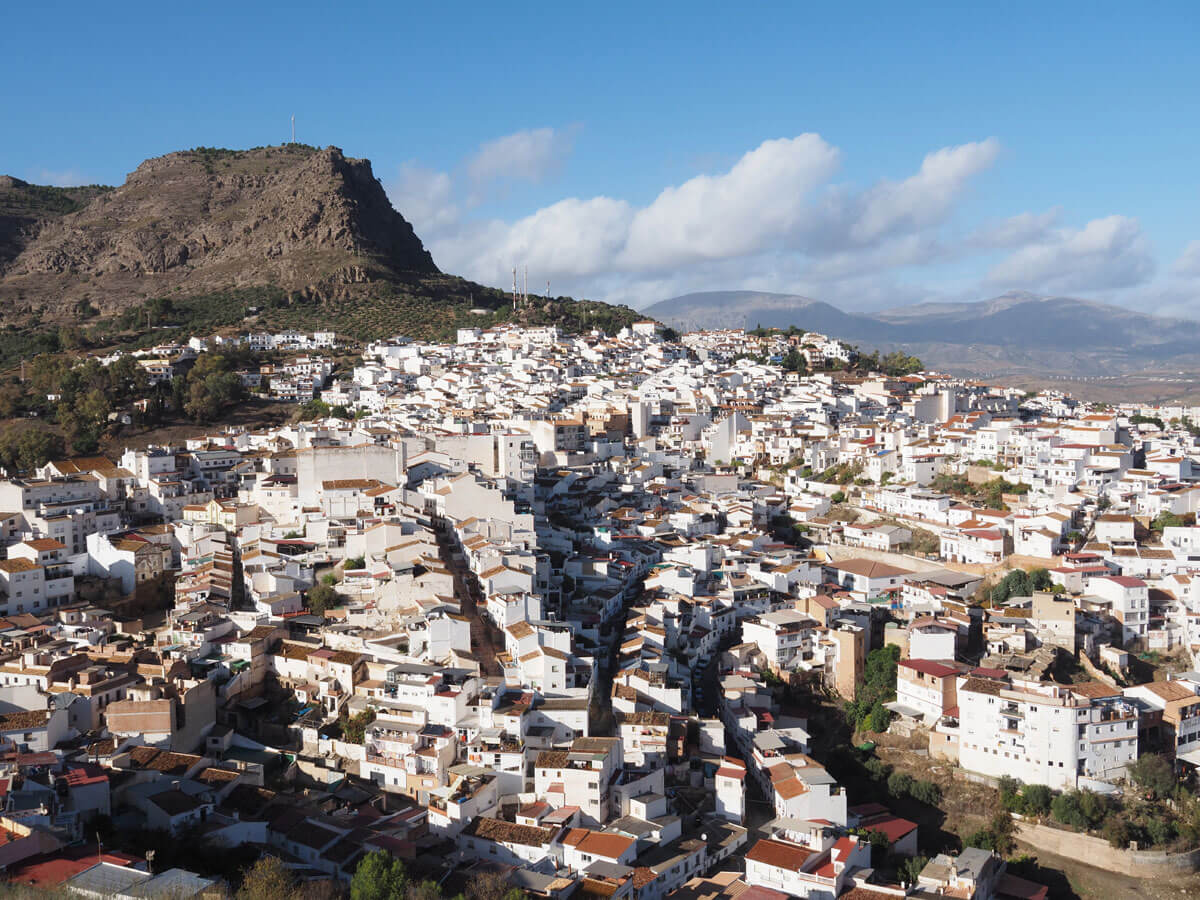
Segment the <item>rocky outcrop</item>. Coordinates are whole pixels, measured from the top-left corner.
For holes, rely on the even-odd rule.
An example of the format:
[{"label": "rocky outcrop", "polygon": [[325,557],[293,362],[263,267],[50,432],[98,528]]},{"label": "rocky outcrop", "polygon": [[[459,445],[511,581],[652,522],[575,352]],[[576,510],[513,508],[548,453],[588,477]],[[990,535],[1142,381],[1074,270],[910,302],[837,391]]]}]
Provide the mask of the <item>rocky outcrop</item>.
[{"label": "rocky outcrop", "polygon": [[0,274],[36,238],[46,224],[62,216],[80,209],[98,195],[111,189],[99,186],[62,188],[29,184],[19,179],[0,175]]},{"label": "rocky outcrop", "polygon": [[346,158],[340,149],[289,145],[243,151],[200,149],[170,154],[143,162],[120,187],[86,198],[87,202],[58,214],[0,224],[0,251],[8,247],[8,257],[0,256],[0,299],[13,309],[48,318],[68,318],[83,298],[107,314],[154,296],[196,294],[262,285],[314,295],[345,294],[376,281],[439,271],[409,223],[392,207],[368,160]]}]

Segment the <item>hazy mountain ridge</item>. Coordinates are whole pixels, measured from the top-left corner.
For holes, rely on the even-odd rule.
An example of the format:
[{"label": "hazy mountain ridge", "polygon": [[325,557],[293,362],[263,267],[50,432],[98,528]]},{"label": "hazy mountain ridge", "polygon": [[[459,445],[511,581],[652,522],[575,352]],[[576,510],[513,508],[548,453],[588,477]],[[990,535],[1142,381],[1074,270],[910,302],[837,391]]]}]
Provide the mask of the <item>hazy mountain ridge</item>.
[{"label": "hazy mountain ridge", "polygon": [[800,296],[738,291],[683,295],[652,305],[645,312],[677,328],[714,327],[798,327],[885,349],[902,348],[922,357],[929,364],[953,370],[1038,369],[1089,373],[1153,368],[1160,364],[1200,365],[1200,322],[1156,317],[1127,309],[1069,297],[1042,297],[1022,292],[1011,292],[986,301],[952,304],[928,303],[867,314],[846,313],[827,303]]}]

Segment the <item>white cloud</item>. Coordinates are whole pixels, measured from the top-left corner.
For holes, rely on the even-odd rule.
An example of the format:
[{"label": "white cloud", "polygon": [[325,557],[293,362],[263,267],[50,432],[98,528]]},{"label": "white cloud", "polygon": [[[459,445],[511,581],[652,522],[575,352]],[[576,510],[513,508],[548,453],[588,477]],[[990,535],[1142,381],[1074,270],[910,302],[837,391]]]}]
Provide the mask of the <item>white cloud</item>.
[{"label": "white cloud", "polygon": [[1200,240],[1193,240],[1186,246],[1181,254],[1171,267],[1172,273],[1179,276],[1188,277],[1200,277]]},{"label": "white cloud", "polygon": [[992,223],[984,225],[968,238],[968,243],[978,248],[1014,248],[1045,239],[1061,218],[1061,209],[1056,207],[1041,213],[1026,212]]},{"label": "white cloud", "polygon": [[32,179],[35,183],[60,187],[71,187],[91,185],[96,183],[95,178],[90,178],[75,169],[57,170],[41,169]]},{"label": "white cloud", "polygon": [[617,261],[622,267],[632,269],[660,269],[701,261],[739,256],[784,243],[801,219],[811,211],[806,196],[831,176],[838,165],[839,152],[816,134],[804,134],[792,139],[770,140],[744,155],[727,173],[717,176],[700,175],[677,187],[669,187],[634,217],[623,253]]},{"label": "white cloud", "polygon": [[510,178],[537,181],[558,169],[573,144],[571,133],[547,127],[521,131],[486,142],[466,163],[466,171],[475,182],[501,178]]},{"label": "white cloud", "polygon": [[[537,180],[558,165],[571,144],[565,133],[547,128],[521,132],[485,143],[457,169],[457,176],[406,165],[389,190],[399,210],[412,220],[442,269],[505,288],[511,283],[511,267],[526,268],[539,290],[549,278],[554,294],[596,297],[643,307],[673,294],[716,289],[754,289],[803,294],[853,309],[881,308],[940,297],[979,298],[986,291],[1017,287],[1050,292],[1109,291],[1147,283],[1156,268],[1149,243],[1135,219],[1115,215],[1075,228],[1062,226],[1060,208],[1024,213],[974,224],[955,220],[962,200],[976,179],[999,159],[1001,146],[994,137],[928,152],[913,174],[864,186],[833,183],[842,153],[816,134],[768,140],[747,152],[725,171],[700,175],[664,189],[643,208],[611,196],[569,197],[515,220],[467,215],[499,184],[517,179]],[[1177,274],[1200,273],[1199,240],[1188,247],[1174,267]],[[937,289],[917,285],[914,280],[933,281]],[[1009,252],[997,262],[996,251]]]},{"label": "white cloud", "polygon": [[861,215],[850,230],[851,237],[858,243],[868,243],[886,235],[928,227],[943,221],[959,198],[968,180],[991,165],[999,154],[1000,144],[995,138],[944,148],[926,155],[918,172],[898,183],[882,181],[863,195]]},{"label": "white cloud", "polygon": [[453,199],[454,190],[451,177],[447,173],[431,170],[412,163],[406,163],[401,166],[396,178],[386,184],[385,189],[393,205],[413,226],[417,233],[423,237],[437,233],[455,224],[459,217],[459,210]]},{"label": "white cloud", "polygon": [[1145,283],[1153,274],[1155,266],[1149,244],[1136,219],[1117,215],[1089,221],[1082,229],[1063,228],[1053,231],[1043,239],[1023,247],[992,267],[987,278],[992,284],[1007,288],[1021,287],[1052,292],[1083,291],[1104,291],[1130,287]]},{"label": "white cloud", "polygon": [[[916,174],[897,182],[882,181],[865,190],[828,185],[840,162],[840,152],[815,133],[767,141],[745,154],[725,173],[701,175],[665,189],[647,206],[639,209],[608,197],[564,200],[510,224],[497,220],[465,226],[431,245],[442,266],[500,286],[509,283],[511,266],[525,266],[571,291],[622,297],[653,285],[691,280],[690,272],[706,272],[745,284],[769,256],[773,272],[785,269],[807,284],[816,286],[872,272],[924,264],[959,251],[938,236],[937,227],[947,218],[971,177],[991,164],[999,150],[994,138],[927,154]],[[713,263],[732,262],[715,273]]]},{"label": "white cloud", "polygon": [[586,199],[568,198],[511,224],[495,221],[485,223],[433,243],[431,251],[445,271],[463,271],[476,279],[495,285],[506,286],[512,266],[527,267],[540,284],[544,280],[595,275],[609,268],[624,242],[632,215],[632,208],[626,202],[605,197]]}]

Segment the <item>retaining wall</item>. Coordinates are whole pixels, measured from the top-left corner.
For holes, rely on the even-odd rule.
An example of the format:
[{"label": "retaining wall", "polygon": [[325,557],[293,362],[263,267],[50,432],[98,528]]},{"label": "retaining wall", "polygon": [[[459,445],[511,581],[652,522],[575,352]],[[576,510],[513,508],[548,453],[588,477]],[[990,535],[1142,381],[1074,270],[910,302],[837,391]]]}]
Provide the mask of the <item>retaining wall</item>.
[{"label": "retaining wall", "polygon": [[1169,853],[1164,851],[1115,849],[1104,839],[1029,822],[1017,821],[1017,839],[1035,849],[1076,859],[1087,864],[1110,871],[1138,877],[1150,877],[1171,872],[1190,872],[1200,870],[1200,848],[1181,853]]}]

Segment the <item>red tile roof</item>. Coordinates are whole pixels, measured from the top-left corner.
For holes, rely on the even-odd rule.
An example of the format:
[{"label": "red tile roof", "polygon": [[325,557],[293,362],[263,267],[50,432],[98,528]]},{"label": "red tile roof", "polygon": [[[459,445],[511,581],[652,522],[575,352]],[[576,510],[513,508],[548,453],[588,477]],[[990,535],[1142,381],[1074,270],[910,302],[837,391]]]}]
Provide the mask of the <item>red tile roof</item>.
[{"label": "red tile roof", "polygon": [[772,839],[762,839],[757,842],[746,855],[746,859],[777,868],[782,868],[798,872],[807,860],[813,855],[814,851],[798,845],[776,841]]}]

